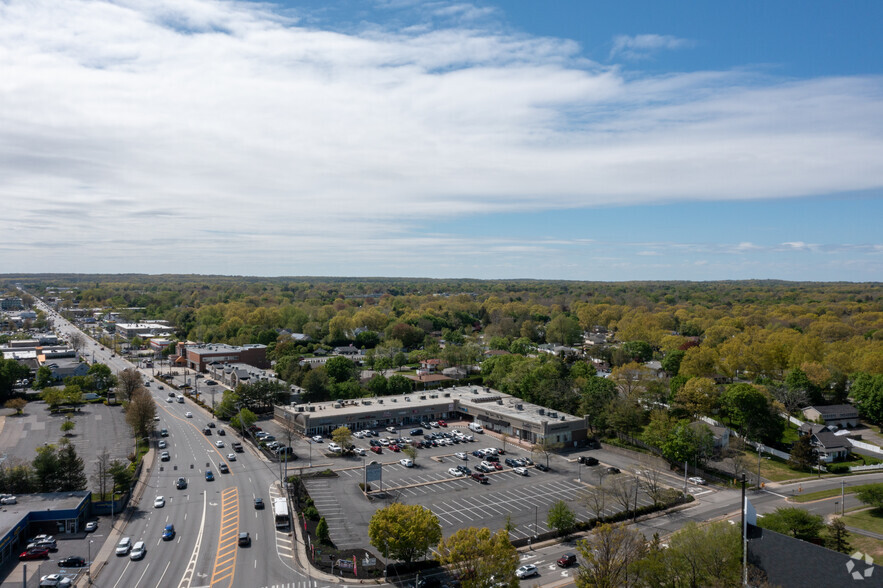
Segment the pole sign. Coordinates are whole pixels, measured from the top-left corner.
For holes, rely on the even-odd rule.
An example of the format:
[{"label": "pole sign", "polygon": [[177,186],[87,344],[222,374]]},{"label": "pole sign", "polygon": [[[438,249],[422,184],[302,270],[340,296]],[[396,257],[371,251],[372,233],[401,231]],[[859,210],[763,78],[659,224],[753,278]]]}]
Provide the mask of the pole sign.
[{"label": "pole sign", "polygon": [[365,480],[367,484],[374,481],[382,481],[382,464],[376,463],[374,464],[367,464],[365,467]]}]

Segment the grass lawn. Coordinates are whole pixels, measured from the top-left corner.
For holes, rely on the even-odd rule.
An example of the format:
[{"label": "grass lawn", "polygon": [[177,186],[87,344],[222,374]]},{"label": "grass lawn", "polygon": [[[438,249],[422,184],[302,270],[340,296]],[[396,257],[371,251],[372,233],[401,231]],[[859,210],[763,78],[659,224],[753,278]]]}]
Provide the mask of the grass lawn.
[{"label": "grass lawn", "polygon": [[863,553],[871,555],[874,558],[879,561],[882,556],[883,558],[883,540],[881,540],[853,533],[851,533],[848,540],[851,547],[854,551],[860,551]]},{"label": "grass lawn", "polygon": [[883,534],[883,513],[875,509],[869,509],[854,513],[845,515],[843,518],[845,525],[859,528],[876,533]]},{"label": "grass lawn", "polygon": [[[761,459],[761,477],[777,482],[781,481],[804,478],[810,478],[818,475],[814,472],[808,472],[795,470],[789,467],[786,463],[775,458],[769,459]],[[757,454],[753,452],[751,453],[745,452],[750,464],[749,471],[756,474],[757,468]]]},{"label": "grass lawn", "polygon": [[[792,499],[793,502],[802,503],[838,496],[841,494],[841,489],[837,488],[832,489],[807,493],[796,496]],[[868,487],[879,486],[879,484],[865,484],[845,488],[844,494],[851,494]]]}]

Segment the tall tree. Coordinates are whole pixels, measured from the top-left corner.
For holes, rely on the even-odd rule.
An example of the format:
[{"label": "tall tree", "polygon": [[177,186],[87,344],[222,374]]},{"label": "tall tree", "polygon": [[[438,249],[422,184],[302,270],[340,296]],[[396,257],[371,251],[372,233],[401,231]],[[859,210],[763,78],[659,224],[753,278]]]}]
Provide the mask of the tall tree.
[{"label": "tall tree", "polygon": [[60,470],[59,459],[55,445],[45,445],[37,448],[37,454],[32,463],[35,479],[40,492],[53,492],[58,491],[60,484]]},{"label": "tall tree", "polygon": [[133,393],[126,407],[125,414],[126,421],[131,428],[136,438],[141,438],[147,436],[154,427],[154,418],[156,415],[156,405],[150,393],[145,388],[138,388]]},{"label": "tall tree", "polygon": [[546,328],[546,341],[551,344],[572,345],[580,341],[581,332],[578,321],[562,313],[554,317],[549,323]]},{"label": "tall tree", "polygon": [[509,580],[510,585],[516,585],[515,571],[519,563],[518,553],[510,541],[506,530],[501,530],[492,535],[488,528],[469,527],[458,530],[446,539],[442,539],[438,547],[439,561],[453,571],[460,580],[463,588],[485,588],[493,583],[496,579]]},{"label": "tall tree", "polygon": [[811,441],[811,435],[803,435],[796,440],[792,445],[788,462],[791,467],[801,470],[806,471],[816,464],[817,460]]},{"label": "tall tree", "polygon": [[141,389],[143,385],[142,376],[140,372],[133,368],[128,368],[118,373],[117,378],[116,392],[120,401],[128,401],[132,396],[136,390]]},{"label": "tall tree", "polygon": [[394,503],[375,512],[370,521],[368,532],[370,542],[386,558],[392,558],[410,563],[426,554],[430,548],[438,544],[442,537],[441,526],[438,519],[430,510],[418,505],[406,505],[399,503]]},{"label": "tall tree", "polygon": [[547,522],[549,527],[557,531],[563,535],[567,536],[576,528],[577,520],[575,513],[571,510],[563,500],[558,500],[550,506],[547,516]]},{"label": "tall tree", "polygon": [[12,393],[16,383],[20,380],[28,378],[30,373],[28,367],[13,359],[7,359],[0,357],[0,401],[5,401]]},{"label": "tall tree", "polygon": [[850,390],[851,394],[861,415],[876,424],[883,424],[883,374],[872,375],[867,373],[860,373],[855,377]]},{"label": "tall tree", "polygon": [[841,517],[835,517],[830,524],[827,525],[827,535],[825,543],[828,548],[839,552],[848,554],[853,550],[849,542],[849,538],[850,534],[843,522]]},{"label": "tall tree", "polygon": [[630,585],[635,576],[633,571],[636,565],[644,556],[647,550],[646,541],[641,533],[624,525],[616,525],[602,524],[594,530],[588,538],[577,542],[577,550],[581,556],[582,562],[576,577],[577,588],[617,588]]},{"label": "tall tree", "polygon": [[75,446],[72,443],[66,442],[61,444],[58,454],[58,469],[59,490],[64,492],[85,490],[87,486],[87,477],[85,473],[85,467],[83,459],[78,456]]},{"label": "tall tree", "polygon": [[94,472],[92,478],[93,483],[100,500],[104,500],[108,494],[113,478],[110,472],[110,467],[112,462],[110,454],[105,447],[99,453],[95,461]]}]

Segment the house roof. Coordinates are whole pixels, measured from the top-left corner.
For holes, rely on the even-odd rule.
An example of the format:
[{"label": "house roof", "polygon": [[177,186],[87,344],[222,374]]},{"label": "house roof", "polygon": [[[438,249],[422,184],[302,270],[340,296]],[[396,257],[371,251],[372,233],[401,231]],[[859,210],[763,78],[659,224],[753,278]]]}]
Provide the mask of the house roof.
[{"label": "house roof", "polygon": [[798,427],[798,431],[803,433],[814,434],[825,431],[829,431],[828,427],[825,425],[813,423],[805,422]]},{"label": "house roof", "polygon": [[[853,578],[852,573],[857,572],[865,579],[871,581],[868,585],[878,585],[883,569],[876,565],[869,565],[862,560],[856,560],[847,555],[807,542],[752,525],[748,525],[748,559],[749,563],[763,570],[769,585],[785,588],[802,588],[810,586],[840,587],[861,585],[864,583]],[[865,576],[870,569],[870,575]]]},{"label": "house roof", "polygon": [[849,447],[846,441],[839,437],[828,431],[814,433],[813,437],[827,450],[843,448],[845,449]]},{"label": "house roof", "polygon": [[807,409],[813,409],[819,412],[824,417],[830,416],[842,418],[845,414],[853,414],[858,417],[858,411],[854,406],[847,404],[840,404],[836,405],[811,406]]}]

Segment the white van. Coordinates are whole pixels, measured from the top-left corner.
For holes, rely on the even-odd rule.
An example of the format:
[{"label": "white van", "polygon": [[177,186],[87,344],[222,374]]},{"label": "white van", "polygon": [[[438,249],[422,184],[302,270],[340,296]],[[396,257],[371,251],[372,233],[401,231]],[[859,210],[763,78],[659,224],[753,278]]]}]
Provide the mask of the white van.
[{"label": "white van", "polygon": [[180,403],[184,403],[185,401],[184,396],[179,394],[178,396],[177,394],[177,402]]},{"label": "white van", "polygon": [[468,425],[468,428],[472,431],[476,433],[483,433],[483,428],[478,424],[474,422],[473,422]]}]

